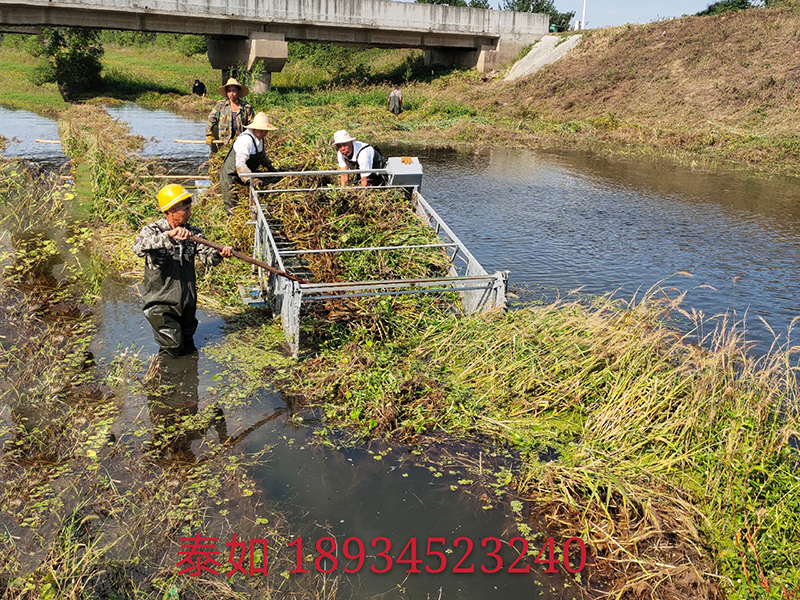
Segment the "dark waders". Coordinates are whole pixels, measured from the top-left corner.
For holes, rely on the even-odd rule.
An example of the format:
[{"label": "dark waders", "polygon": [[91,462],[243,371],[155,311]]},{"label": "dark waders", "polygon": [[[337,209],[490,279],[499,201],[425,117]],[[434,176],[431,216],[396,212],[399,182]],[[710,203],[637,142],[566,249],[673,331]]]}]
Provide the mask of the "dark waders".
[{"label": "dark waders", "polygon": [[401,101],[400,97],[392,94],[389,98],[388,107],[390,112],[396,116],[402,112]]},{"label": "dark waders", "polygon": [[144,293],[145,303],[143,311],[153,330],[155,341],[159,344],[160,350],[174,356],[179,356],[192,353],[196,351],[193,339],[198,323],[196,316],[196,279],[194,263],[194,256],[185,256],[184,245],[191,242],[178,243],[169,258],[160,258],[146,261],[144,277]]},{"label": "dark waders", "polygon": [[[354,170],[359,170],[358,157],[366,148],[372,147],[374,151],[374,155],[371,169],[382,169],[386,167],[386,162],[380,151],[377,147],[369,145],[364,145],[355,156],[351,160],[345,157],[345,161],[349,169]],[[368,186],[382,186],[387,184],[387,181],[384,175],[373,173],[367,174]]]},{"label": "dark waders", "polygon": [[[244,185],[244,181],[239,177],[236,168],[236,155],[232,146],[226,156],[220,169],[220,185],[226,212],[230,215],[233,211],[235,202],[231,195],[230,191],[233,184],[240,184]],[[255,153],[246,160],[246,165],[252,172],[256,172],[259,166],[263,166],[273,173],[275,170],[262,147],[262,151]],[[257,141],[255,137],[247,130],[241,136],[248,135]]]}]

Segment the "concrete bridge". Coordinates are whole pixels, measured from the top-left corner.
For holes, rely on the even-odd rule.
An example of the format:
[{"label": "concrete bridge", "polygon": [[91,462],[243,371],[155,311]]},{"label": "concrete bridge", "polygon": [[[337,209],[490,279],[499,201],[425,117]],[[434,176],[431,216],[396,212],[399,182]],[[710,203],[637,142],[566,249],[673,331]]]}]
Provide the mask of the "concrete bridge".
[{"label": "concrete bridge", "polygon": [[[491,70],[513,59],[523,47],[542,37],[549,28],[548,15],[381,0],[0,0],[0,26],[79,26],[92,28],[208,35],[209,60],[215,69],[222,69],[224,79],[232,67],[246,63],[249,69],[256,60],[264,60],[265,71],[278,73],[287,61],[287,41],[312,41],[387,47],[420,48],[425,50],[427,63],[478,68],[481,72]],[[269,73],[263,82],[269,87]]]}]

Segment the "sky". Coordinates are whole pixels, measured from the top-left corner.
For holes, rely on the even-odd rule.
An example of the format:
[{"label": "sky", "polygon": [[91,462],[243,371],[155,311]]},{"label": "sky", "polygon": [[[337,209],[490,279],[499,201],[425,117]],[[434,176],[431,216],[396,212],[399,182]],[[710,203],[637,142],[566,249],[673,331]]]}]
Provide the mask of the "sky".
[{"label": "sky", "polygon": [[[586,0],[586,28],[594,28],[633,23],[644,23],[671,17],[679,17],[685,14],[692,15],[704,9],[716,0],[671,0],[667,1],[651,0]],[[554,0],[555,8],[561,12],[575,11],[577,21],[581,19],[583,8],[583,0]],[[501,5],[502,0],[489,0],[489,5],[497,9]]]},{"label": "sky", "polygon": [[[648,0],[586,0],[586,28],[592,28],[603,27],[628,23],[645,23],[669,17],[679,17],[685,14],[695,14],[705,8],[715,0],[672,0],[668,1]],[[583,7],[583,0],[555,0],[555,5],[558,11],[563,12],[574,11],[577,19],[581,18]]]}]

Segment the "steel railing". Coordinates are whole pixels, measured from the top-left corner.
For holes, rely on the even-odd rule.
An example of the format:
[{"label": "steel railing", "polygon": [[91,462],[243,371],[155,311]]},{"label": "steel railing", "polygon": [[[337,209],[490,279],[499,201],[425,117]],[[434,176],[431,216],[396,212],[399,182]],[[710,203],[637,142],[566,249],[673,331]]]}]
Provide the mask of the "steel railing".
[{"label": "steel railing", "polygon": [[[411,189],[411,205],[422,222],[431,227],[441,239],[441,243],[432,244],[314,249],[281,248],[276,237],[276,231],[271,227],[261,199],[277,193],[299,193],[311,191],[344,189],[337,187],[272,189],[259,190],[250,185],[250,199],[254,227],[254,257],[284,271],[294,274],[286,266],[284,259],[322,253],[331,254],[353,252],[396,251],[431,248],[443,248],[448,258],[448,276],[433,278],[346,282],[312,282],[300,284],[258,268],[259,288],[250,294],[251,301],[264,301],[272,304],[276,313],[280,313],[285,336],[293,356],[297,357],[300,347],[300,313],[303,302],[324,301],[330,299],[457,292],[467,313],[506,306],[508,271],[487,272],[416,188]],[[351,170],[347,171],[315,171],[254,174],[253,178],[268,176],[272,177],[350,174],[363,172]],[[368,188],[348,187],[348,190],[369,190],[393,188],[408,188],[404,186],[377,186]]]}]

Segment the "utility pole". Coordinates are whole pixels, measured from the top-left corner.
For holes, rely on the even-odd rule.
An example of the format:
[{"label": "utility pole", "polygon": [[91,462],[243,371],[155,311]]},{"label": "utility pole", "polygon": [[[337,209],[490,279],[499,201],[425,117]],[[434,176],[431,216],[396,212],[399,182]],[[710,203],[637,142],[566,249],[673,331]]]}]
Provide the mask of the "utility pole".
[{"label": "utility pole", "polygon": [[584,0],[583,3],[583,10],[581,24],[581,30],[585,30],[585,24],[586,4],[586,0]]}]

